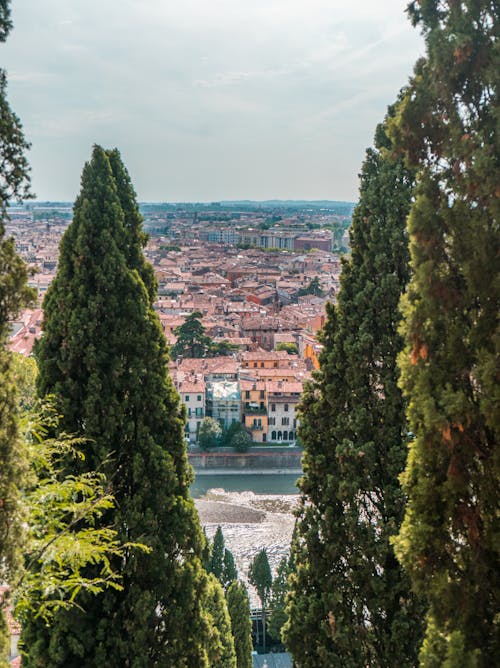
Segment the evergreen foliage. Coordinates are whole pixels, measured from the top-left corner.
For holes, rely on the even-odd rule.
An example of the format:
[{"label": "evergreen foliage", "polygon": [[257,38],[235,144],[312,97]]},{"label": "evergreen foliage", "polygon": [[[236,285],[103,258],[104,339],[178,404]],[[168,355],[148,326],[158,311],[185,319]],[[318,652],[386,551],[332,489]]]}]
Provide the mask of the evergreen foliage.
[{"label": "evergreen foliage", "polygon": [[209,656],[210,668],[237,668],[237,662],[233,637],[231,627],[231,621],[221,585],[213,574],[209,578],[209,584],[206,596],[205,608],[211,619],[212,636],[210,642]]},{"label": "evergreen foliage", "polygon": [[257,592],[261,603],[262,610],[263,649],[265,654],[266,642],[266,610],[269,600],[273,579],[266,549],[262,548],[255,556],[250,565],[248,576],[249,581],[253,586]]},{"label": "evergreen foliage", "polygon": [[232,553],[229,549],[225,548],[224,552],[223,569],[223,576],[221,582],[225,590],[238,578],[238,573],[235,562],[234,557]]},{"label": "evergreen foliage", "polygon": [[151,307],[154,291],[152,275],[141,259],[144,240],[131,183],[116,151],[107,152],[96,145],[90,162],[84,166],[81,191],[74,206],[74,217],[61,242],[58,272],[45,297],[44,335],[37,350],[40,370],[38,388],[41,395],[54,394],[62,414],[61,429],[86,439],[80,471],[101,470],[107,477],[117,505],[103,517],[103,523],[115,525],[121,545],[139,541],[149,547],[148,554],[131,549],[110,565],[122,577],[123,591],[108,590],[95,597],[81,595],[77,601],[82,608],[59,612],[49,628],[33,617],[24,625],[23,634],[26,650],[22,665],[28,667],[43,665],[85,668],[98,665],[138,668],[151,665],[208,666],[209,624],[201,604],[207,585],[200,563],[203,540],[193,502],[189,496],[190,471],[183,441],[184,416],[167,370],[166,345],[157,316]]},{"label": "evergreen foliage", "polygon": [[217,342],[212,341],[209,347],[208,354],[212,357],[225,356],[229,356],[236,352],[239,348],[238,344],[233,343],[229,340],[225,339],[223,341]]},{"label": "evergreen foliage", "polygon": [[320,298],[324,294],[321,288],[319,281],[319,277],[315,276],[309,283],[306,287],[302,288],[298,291],[298,295],[301,296],[309,295],[320,296]]},{"label": "evergreen foliage", "polygon": [[188,358],[201,358],[207,355],[212,341],[205,333],[205,327],[201,324],[202,312],[195,311],[186,317],[185,322],[174,330],[177,340],[171,350],[172,357],[175,359],[181,356]]},{"label": "evergreen foliage", "polygon": [[315,380],[306,389],[302,399],[300,436],[304,443],[303,476],[298,484],[302,494],[292,549],[297,571],[292,576],[284,638],[298,668],[315,668],[321,665],[341,668],[414,666],[420,638],[420,607],[411,594],[409,582],[395,556],[390,540],[397,532],[403,518],[404,498],[398,479],[405,465],[407,432],[404,403],[399,389],[396,357],[403,344],[397,330],[400,317],[398,303],[409,277],[406,223],[415,177],[401,159],[394,161],[384,155],[390,145],[383,124],[376,131],[375,148],[368,149],[362,170],[359,202],[354,213],[351,234],[352,256],[343,265],[337,306],[327,305],[328,320],[322,333],[323,350]]},{"label": "evergreen foliage", "polygon": [[[26,483],[27,465],[25,452],[18,432],[15,387],[12,374],[12,358],[6,348],[9,327],[8,319],[13,316],[35,296],[27,285],[28,274],[24,264],[15,251],[13,240],[6,237],[5,225],[9,201],[28,197],[30,184],[28,163],[25,154],[29,146],[24,137],[20,121],[9,106],[6,90],[6,72],[0,68],[0,293],[0,582],[11,581],[20,566],[24,535],[23,528],[25,513],[22,502],[22,492]],[[10,0],[0,0],[0,42],[4,42],[12,26],[10,18]],[[0,664],[4,659],[8,640],[2,600],[0,603]]]},{"label": "evergreen foliage", "polygon": [[234,581],[227,590],[226,597],[228,609],[231,621],[231,629],[234,642],[237,664],[237,668],[252,668],[252,626],[250,616],[250,604],[248,595],[245,585],[240,582]]},{"label": "evergreen foliage", "polygon": [[409,498],[405,518],[396,543],[397,555],[410,573],[415,589],[426,594],[430,605],[419,664],[428,668],[440,666],[484,668],[497,664],[500,653],[500,586],[498,516],[500,386],[498,382],[500,289],[499,276],[499,120],[498,88],[500,77],[500,51],[498,47],[499,4],[488,0],[411,2],[409,10],[413,23],[423,31],[427,56],[417,63],[408,95],[401,101],[391,131],[396,147],[419,172],[416,199],[408,221],[413,275],[404,304],[406,348],[401,356],[402,388],[409,401],[408,418],[414,436],[403,481]]},{"label": "evergreen foliage", "polygon": [[210,572],[220,581],[223,573],[225,542],[222,530],[219,525],[216,530],[212,544],[210,564]]},{"label": "evergreen foliage", "polygon": [[210,555],[207,566],[207,570],[214,575],[223,587],[225,591],[233,581],[237,579],[238,575],[233,555],[225,546],[225,541],[221,527],[218,525],[214,538],[210,547]]},{"label": "evergreen foliage", "polygon": [[286,599],[289,589],[288,580],[293,568],[290,558],[283,557],[278,566],[276,574],[273,580],[269,602],[271,611],[269,618],[268,630],[273,640],[281,642],[281,631],[287,619],[286,607]]}]

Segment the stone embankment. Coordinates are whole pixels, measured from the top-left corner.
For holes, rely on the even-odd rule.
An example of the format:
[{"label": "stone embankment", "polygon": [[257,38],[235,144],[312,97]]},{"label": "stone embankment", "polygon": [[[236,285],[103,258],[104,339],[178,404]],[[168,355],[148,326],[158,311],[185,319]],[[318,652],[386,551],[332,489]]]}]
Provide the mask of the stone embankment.
[{"label": "stone embankment", "polygon": [[238,453],[226,448],[222,448],[208,451],[203,451],[199,449],[189,449],[188,458],[198,475],[204,472],[237,473],[242,471],[260,473],[301,473],[301,465],[302,449],[295,447],[277,447],[269,446],[265,448],[253,448],[245,453]]}]

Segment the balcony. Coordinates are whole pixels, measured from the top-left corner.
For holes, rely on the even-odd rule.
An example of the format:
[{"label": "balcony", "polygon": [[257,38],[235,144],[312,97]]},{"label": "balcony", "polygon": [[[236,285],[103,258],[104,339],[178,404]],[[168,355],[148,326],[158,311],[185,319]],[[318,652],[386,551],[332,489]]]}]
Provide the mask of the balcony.
[{"label": "balcony", "polygon": [[248,407],[243,406],[243,415],[266,415],[267,411],[266,407]]}]

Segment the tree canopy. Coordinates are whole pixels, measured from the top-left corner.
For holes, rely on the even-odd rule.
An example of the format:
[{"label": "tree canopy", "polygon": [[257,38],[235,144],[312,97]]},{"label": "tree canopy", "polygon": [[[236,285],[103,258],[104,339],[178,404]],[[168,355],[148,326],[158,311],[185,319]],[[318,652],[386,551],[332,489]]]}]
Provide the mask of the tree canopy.
[{"label": "tree canopy", "polygon": [[252,668],[252,639],[251,637],[252,625],[250,617],[250,605],[247,591],[245,586],[240,582],[234,581],[229,587],[226,594],[228,609],[231,621],[231,628],[234,642],[237,664],[237,668]]},{"label": "tree canopy", "polygon": [[390,131],[396,148],[419,173],[415,199],[408,222],[413,275],[404,302],[404,335],[406,345],[400,359],[403,391],[408,401],[409,428],[414,435],[403,480],[409,499],[403,524],[395,545],[399,557],[410,574],[414,588],[429,599],[426,635],[419,659],[422,666],[483,667],[494,665],[500,656],[498,603],[500,592],[498,525],[498,482],[500,478],[498,361],[500,341],[498,322],[500,286],[499,279],[499,189],[498,88],[500,76],[500,52],[498,46],[499,4],[486,0],[411,2],[409,11],[413,24],[421,29],[426,43],[426,56],[417,63],[408,93],[399,105]]},{"label": "tree canopy", "polygon": [[38,388],[41,395],[54,394],[62,415],[60,428],[85,439],[79,471],[99,470],[105,473],[116,501],[115,508],[103,515],[102,522],[114,524],[121,544],[139,541],[149,548],[148,553],[127,550],[124,556],[111,564],[122,576],[123,591],[106,591],[92,598],[82,595],[79,599],[80,608],[59,612],[49,629],[34,618],[24,625],[23,634],[26,650],[22,663],[29,668],[44,662],[53,666],[148,666],[155,663],[181,666],[208,665],[209,620],[202,610],[203,591],[208,586],[200,562],[203,539],[189,488],[192,474],[188,465],[183,435],[184,415],[172,383],[167,374],[167,351],[159,320],[152,307],[155,286],[152,273],[141,255],[145,240],[130,179],[116,150],[106,151],[97,145],[83,171],[81,190],[74,207],[74,217],[61,242],[58,272],[45,298],[44,335],[37,349],[40,371]]},{"label": "tree canopy", "polygon": [[[404,497],[398,478],[405,465],[407,434],[404,403],[398,385],[397,355],[403,344],[397,330],[400,319],[399,300],[409,277],[406,220],[412,197],[414,173],[405,167],[402,159],[394,160],[384,154],[390,144],[383,124],[377,128],[374,148],[368,149],[361,173],[360,200],[354,212],[351,233],[352,256],[343,263],[337,305],[328,305],[319,370],[302,398],[300,437],[304,443],[303,476],[298,483],[302,494],[292,549],[297,571],[292,575],[285,640],[298,668],[315,668],[320,665],[342,668],[395,665],[414,666],[420,637],[419,606],[410,592],[410,584],[396,558],[389,539],[396,534],[403,518]],[[395,112],[389,108],[389,119]]]},{"label": "tree canopy", "polygon": [[200,358],[206,356],[210,347],[212,341],[205,333],[205,327],[201,324],[202,313],[198,311],[194,311],[185,318],[185,322],[174,330],[177,340],[171,350],[172,357],[175,359],[181,356],[187,358]]}]

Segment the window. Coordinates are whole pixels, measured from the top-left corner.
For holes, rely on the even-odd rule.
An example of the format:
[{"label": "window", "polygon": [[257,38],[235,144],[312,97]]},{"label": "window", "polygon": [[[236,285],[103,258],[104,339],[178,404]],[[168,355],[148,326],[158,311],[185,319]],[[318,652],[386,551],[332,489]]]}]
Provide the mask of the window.
[{"label": "window", "polygon": [[191,418],[192,416],[192,409],[190,408],[188,408],[188,418]]},{"label": "window", "polygon": [[257,362],[254,362],[253,366],[255,367],[253,368],[257,368]]},{"label": "window", "polygon": [[264,368],[264,362],[261,362],[260,365],[261,368]]},{"label": "window", "polygon": [[266,442],[267,440],[267,435],[264,433],[263,432],[262,438],[262,442]]},{"label": "window", "polygon": [[286,402],[284,405],[284,411],[287,412],[289,411],[289,406]]},{"label": "window", "polygon": [[203,415],[204,409],[201,407],[196,407],[195,412],[196,417],[203,417]]},{"label": "window", "polygon": [[289,417],[283,417],[281,423],[284,426],[288,426],[290,422]]},{"label": "window", "polygon": [[272,441],[276,441],[276,431],[272,431],[271,438]]},{"label": "window", "polygon": [[200,395],[197,396],[197,401],[200,402],[202,401],[202,396]]},{"label": "window", "polygon": [[276,422],[276,418],[274,417],[269,417],[268,422],[269,426],[275,426]]},{"label": "window", "polygon": [[246,399],[250,399],[250,392],[251,391],[247,390],[245,392],[245,397]]},{"label": "window", "polygon": [[272,403],[274,404],[271,404],[271,411],[275,412],[276,410],[276,404]]},{"label": "window", "polygon": [[189,402],[190,401],[190,397],[189,395],[185,395],[185,402]]},{"label": "window", "polygon": [[264,399],[265,393],[264,395],[264,390],[260,390],[260,399]]}]

